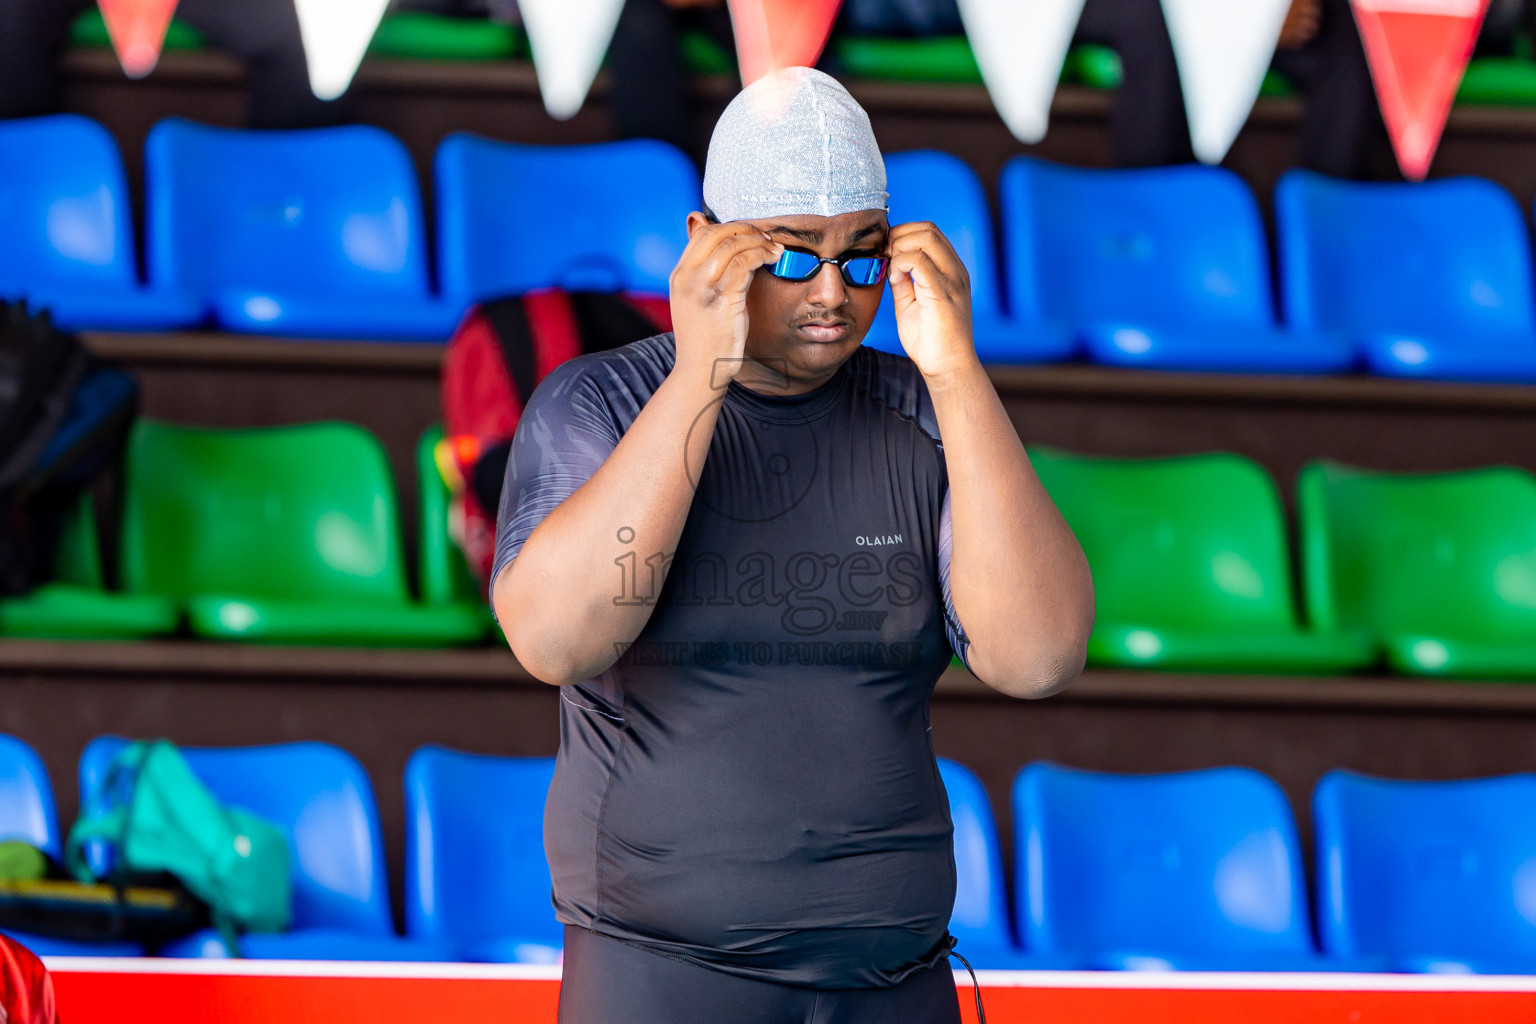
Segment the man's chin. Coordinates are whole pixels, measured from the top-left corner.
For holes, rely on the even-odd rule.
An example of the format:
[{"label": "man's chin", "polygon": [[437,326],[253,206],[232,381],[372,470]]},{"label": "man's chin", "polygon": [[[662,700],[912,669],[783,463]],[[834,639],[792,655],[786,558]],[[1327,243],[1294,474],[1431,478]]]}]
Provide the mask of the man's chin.
[{"label": "man's chin", "polygon": [[748,355],[768,367],[778,367],[792,380],[810,384],[831,374],[858,349],[866,332],[864,328],[853,326],[829,340],[816,340],[797,328],[777,338],[771,344],[762,346],[749,343]]},{"label": "man's chin", "polygon": [[832,369],[850,357],[862,342],[865,332],[850,326],[836,335],[824,340],[806,336],[802,330],[795,331],[785,351],[786,357],[791,367],[814,373]]},{"label": "man's chin", "polygon": [[786,352],[802,353],[813,358],[844,358],[855,350],[862,341],[867,329],[851,323],[834,325],[807,325],[792,329],[783,341]]}]

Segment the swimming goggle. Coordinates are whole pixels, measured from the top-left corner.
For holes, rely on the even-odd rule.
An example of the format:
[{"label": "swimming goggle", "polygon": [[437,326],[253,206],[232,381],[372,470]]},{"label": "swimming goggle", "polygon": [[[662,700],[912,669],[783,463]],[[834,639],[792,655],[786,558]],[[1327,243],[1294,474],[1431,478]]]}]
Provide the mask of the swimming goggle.
[{"label": "swimming goggle", "polygon": [[881,285],[885,280],[890,258],[871,250],[851,250],[835,258],[823,257],[812,251],[786,246],[778,260],[766,268],[774,277],[795,282],[803,282],[813,277],[824,263],[830,263],[837,267],[846,283],[855,287],[872,287]]}]

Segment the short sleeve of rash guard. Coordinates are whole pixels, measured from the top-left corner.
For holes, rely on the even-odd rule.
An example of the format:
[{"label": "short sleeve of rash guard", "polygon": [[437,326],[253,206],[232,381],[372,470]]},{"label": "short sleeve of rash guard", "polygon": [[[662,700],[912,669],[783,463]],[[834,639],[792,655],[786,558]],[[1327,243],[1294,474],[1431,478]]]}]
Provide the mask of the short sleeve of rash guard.
[{"label": "short sleeve of rash guard", "polygon": [[537,386],[520,420],[510,450],[497,517],[496,544],[489,591],[493,594],[496,577],[517,555],[530,535],[552,510],[590,479],[616,447],[623,434],[591,375],[582,372],[579,358],[555,369]]},{"label": "short sleeve of rash guard", "polygon": [[969,639],[956,614],[951,596],[950,575],[950,562],[953,544],[952,535],[950,494],[946,486],[941,510],[938,549],[938,570],[946,633],[955,654],[969,670]]}]

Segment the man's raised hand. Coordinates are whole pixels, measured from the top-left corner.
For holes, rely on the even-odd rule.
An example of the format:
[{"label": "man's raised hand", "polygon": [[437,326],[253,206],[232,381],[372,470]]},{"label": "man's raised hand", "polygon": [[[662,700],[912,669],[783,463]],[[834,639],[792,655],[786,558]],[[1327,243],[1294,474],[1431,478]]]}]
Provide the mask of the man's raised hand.
[{"label": "man's raised hand", "polygon": [[701,372],[718,388],[736,376],[743,362],[748,326],[747,293],[756,270],[779,259],[784,247],[747,221],[704,225],[694,232],[670,278],[670,299],[678,366],[688,368],[685,372]]},{"label": "man's raised hand", "polygon": [[905,351],[925,377],[932,378],[976,359],[972,330],[970,278],[962,261],[939,229],[930,222],[911,222],[892,227],[889,242],[891,257],[889,277],[899,337]]}]

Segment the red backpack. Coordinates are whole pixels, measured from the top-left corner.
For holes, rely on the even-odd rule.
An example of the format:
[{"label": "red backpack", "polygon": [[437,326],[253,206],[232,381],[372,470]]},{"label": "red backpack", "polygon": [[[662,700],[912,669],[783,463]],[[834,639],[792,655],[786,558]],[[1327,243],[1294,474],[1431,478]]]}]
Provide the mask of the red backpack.
[{"label": "red backpack", "polygon": [[495,522],[511,439],[534,388],[554,368],[575,356],[615,348],[671,329],[669,299],[659,295],[541,289],[518,296],[485,301],[469,310],[447,345],[442,374],[442,392],[446,435],[435,460],[453,496],[449,529],[482,587],[487,585],[494,555]]},{"label": "red backpack", "polygon": [[58,1019],[52,978],[37,956],[15,939],[0,936],[0,1020],[12,1024],[57,1024]]}]

